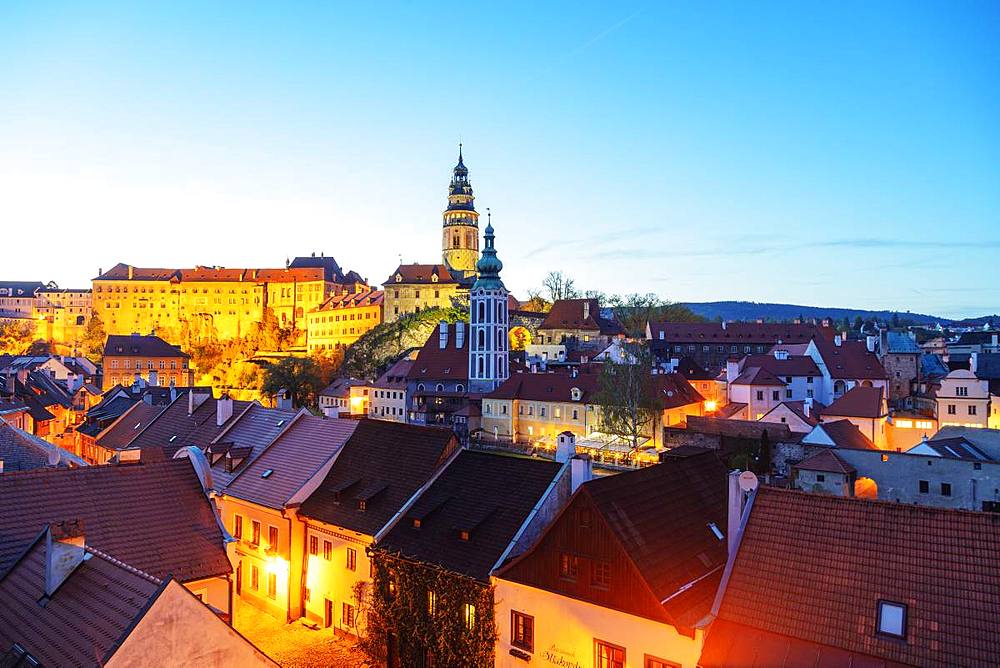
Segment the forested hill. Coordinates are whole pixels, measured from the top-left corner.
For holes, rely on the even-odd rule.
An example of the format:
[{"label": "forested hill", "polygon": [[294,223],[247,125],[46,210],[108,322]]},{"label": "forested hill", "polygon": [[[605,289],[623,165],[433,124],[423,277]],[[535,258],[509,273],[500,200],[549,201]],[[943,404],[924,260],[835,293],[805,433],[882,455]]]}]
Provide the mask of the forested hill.
[{"label": "forested hill", "polygon": [[[875,311],[845,308],[834,308],[774,303],[761,303],[741,301],[722,301],[720,302],[686,303],[682,304],[695,313],[709,320],[723,319],[728,320],[751,320],[762,319],[766,321],[776,321],[793,320],[797,318],[812,319],[832,318],[839,321],[846,318],[852,320],[859,316],[863,319],[877,319],[883,321],[892,320],[894,311]],[[915,324],[924,324],[931,325],[939,322],[943,324],[949,323],[951,319],[909,312],[899,312],[899,319],[909,321]]]}]

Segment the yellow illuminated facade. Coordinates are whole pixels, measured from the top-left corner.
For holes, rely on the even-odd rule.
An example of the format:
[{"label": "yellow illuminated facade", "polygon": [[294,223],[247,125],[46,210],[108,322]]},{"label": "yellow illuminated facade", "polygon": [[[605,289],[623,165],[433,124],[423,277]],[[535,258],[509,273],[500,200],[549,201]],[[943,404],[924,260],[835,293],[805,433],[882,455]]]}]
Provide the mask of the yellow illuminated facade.
[{"label": "yellow illuminated facade", "polygon": [[306,544],[304,598],[304,617],[323,627],[333,627],[356,636],[363,635],[363,615],[359,614],[363,603],[359,597],[371,596],[371,564],[365,549],[373,543],[373,537],[309,518],[306,530]]},{"label": "yellow illuminated facade", "polygon": [[33,309],[33,318],[36,324],[36,335],[50,342],[70,346],[78,345],[81,341],[92,312],[92,291],[88,289],[73,290],[69,289],[46,289],[37,291]]},{"label": "yellow illuminated facade", "polygon": [[468,170],[464,164],[460,145],[459,160],[453,171],[453,176],[449,187],[448,206],[443,215],[442,248],[442,259],[450,271],[465,275],[474,275],[479,255],[478,214],[474,206],[474,194],[468,178]]},{"label": "yellow illuminated facade", "polygon": [[330,351],[351,345],[365,333],[380,324],[383,319],[383,291],[370,288],[365,288],[357,292],[337,294],[330,297],[318,308],[306,314],[307,347],[310,352]]}]

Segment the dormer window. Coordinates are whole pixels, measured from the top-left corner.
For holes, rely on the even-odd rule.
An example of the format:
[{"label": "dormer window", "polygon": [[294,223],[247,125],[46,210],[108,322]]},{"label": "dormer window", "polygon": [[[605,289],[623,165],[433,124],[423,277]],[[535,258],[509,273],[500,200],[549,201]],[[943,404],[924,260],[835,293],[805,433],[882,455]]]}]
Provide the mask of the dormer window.
[{"label": "dormer window", "polygon": [[571,401],[580,401],[582,397],[582,393],[579,388],[573,387],[571,390]]},{"label": "dormer window", "polygon": [[265,479],[269,477],[273,474],[274,470],[269,468],[269,469],[264,470],[261,474],[261,479]]},{"label": "dormer window", "polygon": [[397,273],[395,277],[395,279],[397,283],[401,283],[403,279],[404,278],[400,275],[402,274]]},{"label": "dormer window", "polygon": [[432,274],[431,277],[431,282],[433,283],[437,283],[439,279],[438,278],[437,274]]},{"label": "dormer window", "polygon": [[415,517],[412,521],[412,527],[416,529],[420,529],[422,524],[421,519]]},{"label": "dormer window", "polygon": [[880,635],[896,638],[905,639],[906,635],[907,609],[905,604],[882,600],[878,604],[877,631]]},{"label": "dormer window", "polygon": [[723,540],[724,536],[722,532],[717,525],[713,522],[708,524],[708,527],[717,540]]},{"label": "dormer window", "polygon": [[462,530],[459,532],[459,536],[460,540],[467,542],[470,540],[470,532],[467,530]]}]

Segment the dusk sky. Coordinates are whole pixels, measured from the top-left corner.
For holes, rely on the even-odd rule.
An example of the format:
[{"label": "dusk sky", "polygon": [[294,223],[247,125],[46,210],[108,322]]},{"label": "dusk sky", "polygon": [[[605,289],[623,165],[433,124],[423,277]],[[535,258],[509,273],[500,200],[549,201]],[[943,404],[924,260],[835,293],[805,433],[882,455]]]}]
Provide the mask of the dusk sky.
[{"label": "dusk sky", "polygon": [[441,214],[460,139],[481,214],[491,207],[505,283],[522,299],[551,270],[562,269],[586,287],[611,292],[655,292],[673,301],[743,300],[917,311],[956,318],[1000,312],[1000,2],[880,3],[432,3],[228,3],[1,3],[0,8],[0,228],[5,239],[1,279],[56,281],[61,287],[88,287],[99,269],[123,262],[139,266],[282,266],[286,257],[323,251],[376,284],[385,280],[399,261],[439,262]]}]

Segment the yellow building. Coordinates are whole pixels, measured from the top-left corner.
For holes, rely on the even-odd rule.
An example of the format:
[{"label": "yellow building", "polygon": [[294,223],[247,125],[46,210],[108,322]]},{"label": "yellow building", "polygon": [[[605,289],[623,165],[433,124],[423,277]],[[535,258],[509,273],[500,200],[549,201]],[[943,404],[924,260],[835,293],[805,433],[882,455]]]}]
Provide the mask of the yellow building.
[{"label": "yellow building", "polygon": [[475,274],[479,254],[478,213],[475,209],[473,191],[468,178],[468,170],[464,164],[460,145],[459,160],[453,171],[453,176],[449,187],[448,206],[443,214],[442,257],[444,264],[453,272],[466,276]]},{"label": "yellow building", "polygon": [[156,333],[172,343],[179,343],[187,339],[226,339],[244,336],[262,319],[266,310],[270,309],[283,327],[298,327],[304,331],[304,314],[320,305],[332,294],[354,290],[363,282],[355,272],[343,274],[332,258],[298,258],[283,269],[231,269],[198,266],[192,269],[141,268],[120,263],[93,280],[92,311],[101,317],[107,334]]},{"label": "yellow building", "polygon": [[393,274],[383,283],[384,291],[383,316],[384,321],[391,322],[402,316],[430,308],[452,306],[452,299],[462,292],[468,293],[468,288],[451,273],[446,266],[439,264],[405,264],[399,266]]},{"label": "yellow building", "polygon": [[46,288],[37,292],[33,310],[33,318],[36,323],[36,335],[52,343],[74,346],[80,343],[92,312],[92,289],[68,289]]},{"label": "yellow building", "polygon": [[307,346],[310,352],[328,351],[346,347],[352,344],[365,333],[382,322],[384,291],[366,287],[356,292],[336,294],[331,296],[315,310],[306,313]]}]

